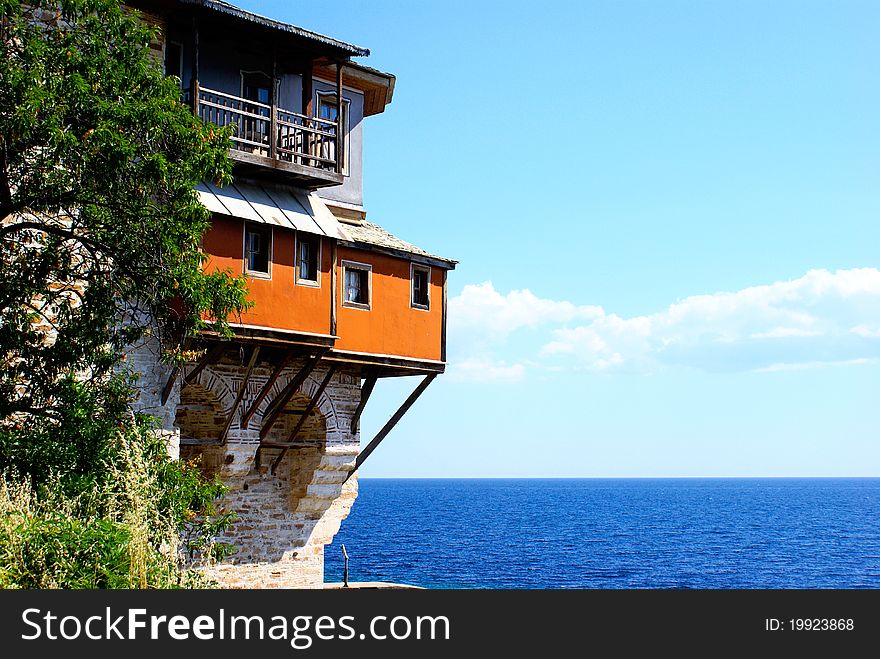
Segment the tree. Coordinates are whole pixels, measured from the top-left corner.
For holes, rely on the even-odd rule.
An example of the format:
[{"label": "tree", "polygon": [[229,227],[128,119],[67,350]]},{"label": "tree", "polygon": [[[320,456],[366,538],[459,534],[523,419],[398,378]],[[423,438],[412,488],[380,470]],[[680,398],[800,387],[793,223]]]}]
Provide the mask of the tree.
[{"label": "tree", "polygon": [[[181,102],[179,80],[165,77],[149,51],[156,32],[114,0],[0,0],[0,297],[0,468],[29,478],[33,486],[51,482],[75,495],[107,486],[107,476],[126,455],[119,437],[136,435],[157,476],[156,486],[173,488],[192,474],[171,474],[149,438],[148,421],[130,414],[132,388],[119,366],[125,347],[150,333],[160,338],[166,357],[182,361],[185,342],[210,323],[222,333],[228,333],[227,317],[247,307],[245,280],[225,272],[204,273],[200,239],[209,226],[209,214],[199,202],[193,186],[204,178],[224,185],[231,177],[229,133],[205,124]],[[182,523],[205,501],[204,492],[190,491],[191,499],[181,510],[167,502]]]}]

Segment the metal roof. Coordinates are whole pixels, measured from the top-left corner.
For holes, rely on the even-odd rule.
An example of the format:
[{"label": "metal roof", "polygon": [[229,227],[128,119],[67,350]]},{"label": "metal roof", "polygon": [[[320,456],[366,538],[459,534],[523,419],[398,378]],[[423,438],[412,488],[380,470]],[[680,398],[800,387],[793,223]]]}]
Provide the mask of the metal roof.
[{"label": "metal roof", "polygon": [[302,28],[266,17],[242,9],[222,0],[176,0],[181,4],[198,6],[269,28],[289,33],[298,37],[333,47],[351,56],[368,56],[370,53],[369,49],[345,42]]},{"label": "metal roof", "polygon": [[424,257],[431,260],[442,262],[444,267],[453,268],[457,261],[433,254],[395,236],[380,226],[364,220],[356,224],[345,224],[345,230],[351,238],[348,242],[355,246],[362,245],[370,245],[408,254]]},{"label": "metal roof", "polygon": [[350,236],[320,198],[316,195],[295,189],[267,186],[238,180],[221,189],[210,182],[203,181],[196,186],[201,203],[212,212],[255,222],[278,226],[342,240],[349,240]]}]

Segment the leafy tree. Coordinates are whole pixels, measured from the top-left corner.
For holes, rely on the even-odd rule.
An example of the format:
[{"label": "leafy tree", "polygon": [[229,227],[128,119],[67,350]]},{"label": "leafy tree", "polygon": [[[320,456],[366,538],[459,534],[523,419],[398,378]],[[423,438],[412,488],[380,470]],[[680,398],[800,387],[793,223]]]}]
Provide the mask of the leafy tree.
[{"label": "leafy tree", "polygon": [[[200,239],[209,226],[209,216],[193,189],[202,178],[224,184],[230,180],[229,133],[203,123],[181,102],[179,81],[164,76],[148,47],[156,32],[114,0],[0,0],[0,350],[0,469],[27,478],[37,488],[50,483],[70,496],[111,497],[96,507],[101,515],[114,515],[109,476],[131,452],[120,448],[119,436],[135,437],[164,513],[182,527],[218,493],[212,484],[194,487],[192,466],[169,462],[150,440],[149,421],[130,414],[132,386],[119,366],[125,347],[151,333],[160,339],[167,358],[183,360],[185,342],[208,325],[228,334],[227,317],[247,307],[245,280],[225,272],[204,273]],[[101,531],[103,522],[88,527],[93,534]]]}]

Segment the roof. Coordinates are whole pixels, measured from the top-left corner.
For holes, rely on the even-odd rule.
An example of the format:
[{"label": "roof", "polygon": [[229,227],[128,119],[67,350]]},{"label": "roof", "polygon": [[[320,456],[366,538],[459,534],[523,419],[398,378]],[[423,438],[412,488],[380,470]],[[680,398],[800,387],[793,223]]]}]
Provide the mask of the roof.
[{"label": "roof", "polygon": [[442,267],[453,269],[458,261],[436,255],[429,252],[397,237],[378,225],[364,220],[356,224],[345,224],[345,231],[351,237],[351,241],[345,241],[354,246],[367,245],[386,249],[395,252],[400,252],[410,255],[420,256]]},{"label": "roof", "polygon": [[201,203],[212,212],[239,218],[254,222],[268,224],[338,239],[348,239],[349,235],[325,204],[316,194],[297,189],[266,185],[240,180],[235,181],[222,189],[207,181],[201,181],[196,187]]},{"label": "roof", "polygon": [[369,49],[335,39],[315,32],[244,10],[229,3],[221,0],[176,0],[181,4],[199,6],[209,10],[224,14],[272,29],[288,33],[314,42],[333,47],[351,56],[368,56],[370,53]]}]

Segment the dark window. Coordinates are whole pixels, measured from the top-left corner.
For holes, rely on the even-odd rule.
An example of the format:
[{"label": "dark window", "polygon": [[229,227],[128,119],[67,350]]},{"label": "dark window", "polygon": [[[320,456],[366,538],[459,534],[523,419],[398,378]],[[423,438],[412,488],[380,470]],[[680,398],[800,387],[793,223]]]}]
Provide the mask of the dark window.
[{"label": "dark window", "polygon": [[259,103],[265,104],[269,104],[270,100],[270,76],[262,72],[242,72],[242,94],[245,99]]},{"label": "dark window", "polygon": [[165,72],[166,76],[176,76],[180,79],[182,85],[182,47],[179,43],[168,41],[165,47]]},{"label": "dark window", "polygon": [[298,268],[299,267],[298,279],[316,283],[318,282],[318,274],[320,254],[320,238],[309,236],[300,236],[299,241]]},{"label": "dark window", "polygon": [[[338,124],[339,116],[339,107],[337,103],[337,98],[335,94],[318,94],[318,118]],[[337,156],[337,145],[336,139],[323,139],[320,141],[322,157],[335,161]],[[342,121],[343,130],[348,134],[348,102],[343,98],[342,109],[343,114]],[[322,125],[321,129],[335,136],[337,132],[336,126]],[[347,173],[347,169],[346,154],[343,154],[343,171]]]},{"label": "dark window", "polygon": [[345,277],[344,302],[353,305],[359,305],[368,306],[370,302],[369,285],[369,268],[364,266],[345,265]]},{"label": "dark window", "polygon": [[247,270],[248,272],[268,275],[271,250],[272,233],[270,228],[258,225],[251,224],[247,224],[245,231],[245,255]]},{"label": "dark window", "polygon": [[430,270],[428,268],[413,266],[412,273],[412,305],[416,307],[428,309],[429,305],[429,295],[428,291]]}]

